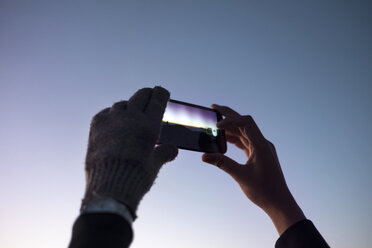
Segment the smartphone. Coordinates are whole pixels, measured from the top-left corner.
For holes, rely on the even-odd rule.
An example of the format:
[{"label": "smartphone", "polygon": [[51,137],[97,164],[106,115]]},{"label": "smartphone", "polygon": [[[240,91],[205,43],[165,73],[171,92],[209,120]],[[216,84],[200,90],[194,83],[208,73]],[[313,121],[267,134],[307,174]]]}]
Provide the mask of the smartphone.
[{"label": "smartphone", "polygon": [[209,108],[171,99],[168,103],[163,117],[160,135],[157,144],[171,144],[175,145],[179,148],[189,150],[210,153],[225,153],[227,149],[224,130],[218,129],[216,125],[218,121],[222,119],[221,114],[215,110]]}]

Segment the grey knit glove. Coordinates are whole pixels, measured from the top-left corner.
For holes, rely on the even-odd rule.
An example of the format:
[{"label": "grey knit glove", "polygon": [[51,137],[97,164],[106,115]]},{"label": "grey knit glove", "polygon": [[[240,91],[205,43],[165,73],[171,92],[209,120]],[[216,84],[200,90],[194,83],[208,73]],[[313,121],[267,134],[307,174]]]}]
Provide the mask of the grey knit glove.
[{"label": "grey knit glove", "polygon": [[87,155],[86,156],[86,179],[87,183],[85,196],[83,200],[83,205],[96,196],[106,196],[111,197],[129,207],[134,216],[138,205],[145,193],[149,191],[160,169],[163,164],[172,160],[177,156],[178,151],[176,147],[171,145],[161,145],[154,147],[159,134],[163,115],[169,96],[169,92],[160,86],[153,88],[144,88],[139,90],[127,101],[116,102],[111,108],[107,108],[98,113],[93,119],[91,125]]}]

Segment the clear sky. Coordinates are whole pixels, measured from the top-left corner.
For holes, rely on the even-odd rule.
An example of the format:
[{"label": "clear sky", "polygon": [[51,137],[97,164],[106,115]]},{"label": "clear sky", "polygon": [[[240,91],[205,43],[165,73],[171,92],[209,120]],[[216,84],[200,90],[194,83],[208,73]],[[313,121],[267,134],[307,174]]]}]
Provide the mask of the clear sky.
[{"label": "clear sky", "polygon": [[[370,1],[173,1],[35,1],[0,0],[0,247],[66,247],[70,238],[72,224],[77,216],[84,190],[84,160],[90,120],[95,113],[119,100],[126,99],[140,87],[161,85],[169,90],[172,98],[205,106],[215,103],[229,105],[240,113],[252,115],[266,137],[276,145],[287,183],[308,218],[314,222],[332,247],[369,247],[372,230],[372,171],[371,167],[372,141],[372,5]],[[181,151],[176,160],[163,168],[155,185],[141,203],[138,212],[139,219],[134,223],[135,237],[132,248],[201,247],[273,247],[278,235],[268,217],[247,199],[233,180],[216,168],[200,161],[201,153]],[[235,147],[228,147],[228,154],[242,163],[245,158]]]}]

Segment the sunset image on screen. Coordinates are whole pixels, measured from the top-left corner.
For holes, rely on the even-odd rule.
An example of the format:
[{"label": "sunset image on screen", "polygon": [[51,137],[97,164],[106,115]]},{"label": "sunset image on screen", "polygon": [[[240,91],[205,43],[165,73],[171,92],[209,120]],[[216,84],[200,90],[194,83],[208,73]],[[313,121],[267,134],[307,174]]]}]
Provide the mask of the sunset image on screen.
[{"label": "sunset image on screen", "polygon": [[213,136],[217,136],[217,129],[216,125],[217,121],[217,117],[215,112],[199,108],[195,108],[190,106],[179,104],[172,102],[168,102],[166,110],[163,117],[163,122],[166,122],[181,125],[209,130],[211,130]]}]

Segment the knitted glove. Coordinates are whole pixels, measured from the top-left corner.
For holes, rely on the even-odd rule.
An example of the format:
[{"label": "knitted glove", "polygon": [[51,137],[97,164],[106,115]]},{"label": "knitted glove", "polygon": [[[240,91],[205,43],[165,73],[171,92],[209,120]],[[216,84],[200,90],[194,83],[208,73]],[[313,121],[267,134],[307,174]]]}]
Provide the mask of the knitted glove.
[{"label": "knitted glove", "polygon": [[111,197],[129,207],[134,218],[138,204],[147,191],[149,191],[160,169],[163,164],[172,160],[177,156],[178,151],[176,147],[171,145],[161,145],[154,147],[159,134],[163,115],[169,96],[168,91],[160,87],[146,88],[138,90],[128,101],[121,101],[114,104],[111,108],[107,108],[98,113],[93,119],[91,125],[88,148],[86,158],[86,191],[82,206],[96,196],[106,196]]}]

